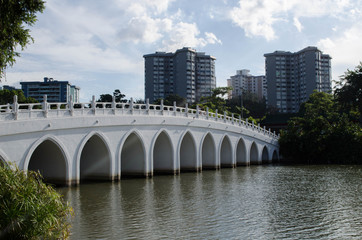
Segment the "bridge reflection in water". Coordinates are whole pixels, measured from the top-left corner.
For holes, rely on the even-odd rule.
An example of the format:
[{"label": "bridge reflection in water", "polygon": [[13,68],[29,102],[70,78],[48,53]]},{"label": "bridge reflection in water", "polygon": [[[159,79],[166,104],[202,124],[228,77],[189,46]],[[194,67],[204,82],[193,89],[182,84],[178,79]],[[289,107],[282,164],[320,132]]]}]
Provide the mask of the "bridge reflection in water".
[{"label": "bridge reflection in water", "polygon": [[49,103],[44,95],[44,102],[35,104],[18,104],[15,96],[14,103],[0,106],[0,157],[2,161],[15,163],[23,170],[39,170],[47,181],[60,184],[72,185],[87,180],[116,180],[122,177],[135,176],[147,177],[156,174],[177,174],[183,171],[200,171],[204,169],[217,169],[221,167],[234,167],[238,165],[260,164],[271,162],[279,158],[278,136],[270,131],[238,118],[231,117],[206,110],[185,108],[170,106],[146,104],[135,104],[132,100],[127,103],[98,103],[94,99],[88,103]]}]

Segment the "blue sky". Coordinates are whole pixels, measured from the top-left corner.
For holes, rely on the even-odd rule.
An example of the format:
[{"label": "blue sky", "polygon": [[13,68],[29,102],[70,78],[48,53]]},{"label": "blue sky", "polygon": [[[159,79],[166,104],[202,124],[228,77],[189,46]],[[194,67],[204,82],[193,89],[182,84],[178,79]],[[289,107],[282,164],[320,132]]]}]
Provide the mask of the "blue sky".
[{"label": "blue sky", "polygon": [[43,14],[38,15],[38,22],[30,30],[35,41],[22,52],[15,65],[7,70],[6,77],[0,84],[20,87],[19,81],[41,81],[45,76],[64,81],[69,81],[81,88],[81,101],[89,101],[94,94],[97,98],[102,93],[111,93],[117,88],[129,98],[144,99],[144,62],[143,55],[160,51],[173,51],[186,46],[216,57],[216,68],[217,86],[226,86],[226,80],[239,69],[250,69],[253,75],[265,74],[264,54],[278,50],[296,52],[308,46],[316,46],[332,57],[332,78],[336,80],[348,69],[353,69],[362,59],[362,0],[207,0],[76,0],[48,0]]}]

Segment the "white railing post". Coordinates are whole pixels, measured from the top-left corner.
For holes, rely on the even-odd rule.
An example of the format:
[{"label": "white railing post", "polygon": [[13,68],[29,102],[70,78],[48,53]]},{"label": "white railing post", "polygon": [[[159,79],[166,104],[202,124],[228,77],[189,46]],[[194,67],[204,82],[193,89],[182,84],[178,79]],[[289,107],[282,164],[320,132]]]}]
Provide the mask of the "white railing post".
[{"label": "white railing post", "polygon": [[196,118],[199,118],[199,105],[196,105]]},{"label": "white railing post", "polygon": [[206,110],[206,118],[208,121],[209,117],[209,107],[207,107]]},{"label": "white railing post", "polygon": [[188,103],[186,103],[185,108],[186,117],[188,117]]},{"label": "white railing post", "polygon": [[241,116],[242,115],[239,115],[239,123],[240,127],[242,123]]},{"label": "white railing post", "polygon": [[162,116],[164,112],[163,113],[164,109],[164,102],[162,98],[161,101],[160,108]]},{"label": "white railing post", "polygon": [[218,121],[218,109],[216,109],[215,112],[215,121]]},{"label": "white railing post", "polygon": [[226,124],[226,111],[224,111],[224,121]]},{"label": "white railing post", "polygon": [[111,106],[112,108],[113,114],[116,114],[116,107],[115,96],[112,96],[112,102]]},{"label": "white railing post", "polygon": [[134,105],[133,102],[133,98],[130,98],[129,102],[130,101],[129,107],[130,107],[131,114],[133,114],[133,109]]},{"label": "white railing post", "polygon": [[73,116],[74,110],[73,101],[72,96],[70,96],[68,104],[69,111],[71,116]]},{"label": "white railing post", "polygon": [[174,101],[173,104],[173,110],[175,117],[176,115],[176,110],[177,106],[176,105],[176,101]]},{"label": "white railing post", "polygon": [[146,111],[148,115],[149,113],[149,98],[147,98],[146,101]]},{"label": "white railing post", "polygon": [[232,124],[234,124],[234,113],[233,112],[231,117],[232,119]]},{"label": "white railing post", "polygon": [[13,99],[13,103],[14,119],[17,120],[18,118],[18,96],[16,95],[14,95]]},{"label": "white railing post", "polygon": [[96,115],[96,102],[94,94],[92,97],[91,105],[94,115]]},{"label": "white railing post", "polygon": [[43,98],[42,108],[45,119],[46,118],[48,117],[48,106],[47,99],[47,95],[44,95]]}]

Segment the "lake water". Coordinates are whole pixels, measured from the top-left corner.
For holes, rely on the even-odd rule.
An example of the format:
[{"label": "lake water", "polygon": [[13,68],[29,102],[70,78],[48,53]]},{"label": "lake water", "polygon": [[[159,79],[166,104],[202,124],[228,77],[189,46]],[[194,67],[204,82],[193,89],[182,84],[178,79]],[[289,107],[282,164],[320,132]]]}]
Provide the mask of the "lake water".
[{"label": "lake water", "polygon": [[115,182],[84,184],[77,187],[58,189],[71,204],[75,212],[72,222],[72,239],[362,239],[362,166],[291,166],[263,165],[194,173],[185,173],[175,176],[157,176],[147,179],[127,179]]}]

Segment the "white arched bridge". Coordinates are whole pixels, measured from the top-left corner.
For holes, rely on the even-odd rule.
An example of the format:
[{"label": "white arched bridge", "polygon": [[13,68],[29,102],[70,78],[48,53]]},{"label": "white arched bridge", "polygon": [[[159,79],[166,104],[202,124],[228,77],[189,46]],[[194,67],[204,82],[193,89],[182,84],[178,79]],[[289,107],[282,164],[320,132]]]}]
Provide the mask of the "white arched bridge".
[{"label": "white arched bridge", "polygon": [[55,183],[68,185],[75,184],[88,180],[115,180],[127,176],[149,176],[160,173],[176,174],[182,171],[199,171],[205,169],[217,169],[221,167],[234,167],[238,165],[260,164],[271,162],[279,158],[278,136],[270,131],[243,120],[221,114],[186,107],[171,106],[144,104],[135,104],[132,100],[127,103],[105,103],[96,102],[94,97],[90,103],[49,103],[44,95],[44,102],[33,104],[18,104],[15,96],[14,103],[0,106],[0,159],[4,162],[13,162],[22,170],[39,170],[47,181]]}]

